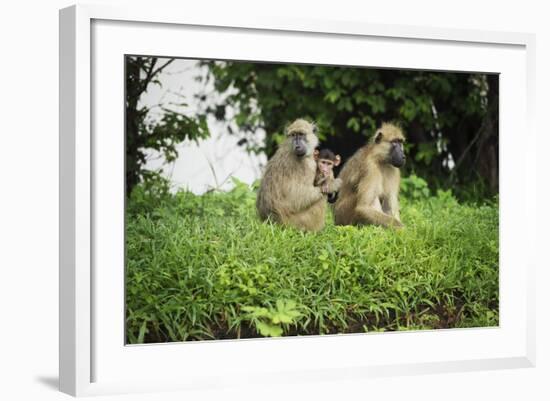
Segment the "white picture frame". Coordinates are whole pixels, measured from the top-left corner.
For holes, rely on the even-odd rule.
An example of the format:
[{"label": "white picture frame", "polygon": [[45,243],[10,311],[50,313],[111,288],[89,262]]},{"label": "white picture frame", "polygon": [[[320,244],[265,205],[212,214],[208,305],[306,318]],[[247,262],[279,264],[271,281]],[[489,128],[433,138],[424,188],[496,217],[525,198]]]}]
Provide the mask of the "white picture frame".
[{"label": "white picture frame", "polygon": [[[535,365],[534,279],[535,209],[523,192],[511,190],[517,185],[535,187],[535,147],[515,148],[509,136],[518,130],[534,143],[534,34],[489,32],[347,22],[247,17],[226,19],[188,14],[180,10],[79,5],[60,10],[60,390],[74,396],[176,389],[198,389],[245,384],[248,379],[267,383],[369,377],[440,372],[529,367]],[[123,97],[104,95],[121,93],[122,54],[141,54],[271,61],[285,61],[389,67],[496,72],[501,73],[501,221],[500,328],[444,330],[418,332],[182,343],[125,347],[122,335],[124,322],[120,307],[124,300],[121,230],[123,226],[123,141]],[[178,48],[179,35],[196,45]],[[114,132],[110,137],[93,135],[97,130]],[[215,370],[208,366],[210,361],[219,361]],[[253,45],[261,37],[262,46]],[[438,58],[429,56],[437,50]]]}]

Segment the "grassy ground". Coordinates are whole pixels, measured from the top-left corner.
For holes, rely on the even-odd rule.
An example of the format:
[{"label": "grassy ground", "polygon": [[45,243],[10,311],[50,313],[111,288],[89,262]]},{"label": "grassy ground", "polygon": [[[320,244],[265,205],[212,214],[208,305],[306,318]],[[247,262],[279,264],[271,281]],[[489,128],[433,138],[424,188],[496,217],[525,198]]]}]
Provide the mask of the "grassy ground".
[{"label": "grassy ground", "polygon": [[240,182],[230,193],[209,193],[201,197],[182,191],[174,195],[152,196],[138,186],[128,203],[126,280],[127,296],[127,334],[129,343],[155,342],[273,336],[466,327],[498,326],[498,201],[480,205],[459,204],[449,192],[442,192],[430,197],[422,181],[413,177],[403,182],[402,219],[406,227],[398,231],[373,227],[336,227],[330,221],[321,233],[306,233],[259,222],[255,214],[255,193]]}]

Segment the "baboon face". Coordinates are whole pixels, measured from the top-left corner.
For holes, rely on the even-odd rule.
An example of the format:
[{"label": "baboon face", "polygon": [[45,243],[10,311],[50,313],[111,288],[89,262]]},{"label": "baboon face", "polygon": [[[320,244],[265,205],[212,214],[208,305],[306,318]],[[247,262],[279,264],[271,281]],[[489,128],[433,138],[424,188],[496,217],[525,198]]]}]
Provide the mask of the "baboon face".
[{"label": "baboon face", "polygon": [[380,154],[382,159],[386,162],[398,168],[402,167],[405,163],[406,157],[405,157],[403,145],[404,137],[400,128],[392,124],[385,123],[375,134],[374,141],[377,147],[377,153]]},{"label": "baboon face", "polygon": [[312,124],[304,120],[299,119],[293,122],[287,129],[286,133],[288,142],[292,152],[298,157],[311,156],[315,148],[318,144],[318,139],[316,135],[316,127]]},{"label": "baboon face", "polygon": [[318,168],[323,175],[323,176],[327,177],[332,174],[333,176],[333,168],[337,166],[341,163],[341,159],[340,155],[336,155],[329,149],[323,149],[319,150],[314,150],[314,158],[318,165]]}]

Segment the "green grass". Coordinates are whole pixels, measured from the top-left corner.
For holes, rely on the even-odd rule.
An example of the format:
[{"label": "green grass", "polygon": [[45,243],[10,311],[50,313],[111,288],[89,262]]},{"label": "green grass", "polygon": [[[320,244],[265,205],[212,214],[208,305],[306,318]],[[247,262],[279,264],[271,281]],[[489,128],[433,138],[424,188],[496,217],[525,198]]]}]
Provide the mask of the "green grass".
[{"label": "green grass", "polygon": [[402,219],[406,227],[399,231],[374,227],[336,227],[328,217],[326,229],[318,233],[307,233],[260,222],[255,215],[255,193],[245,185],[237,182],[236,188],[229,193],[212,192],[199,197],[188,192],[180,192],[175,195],[152,195],[139,186],[128,201],[126,230],[127,242],[126,266],[127,340],[132,343],[259,337],[265,336],[352,333],[360,332],[498,326],[498,200],[483,204],[459,204],[449,191],[430,196],[421,179],[413,177],[403,181]]}]

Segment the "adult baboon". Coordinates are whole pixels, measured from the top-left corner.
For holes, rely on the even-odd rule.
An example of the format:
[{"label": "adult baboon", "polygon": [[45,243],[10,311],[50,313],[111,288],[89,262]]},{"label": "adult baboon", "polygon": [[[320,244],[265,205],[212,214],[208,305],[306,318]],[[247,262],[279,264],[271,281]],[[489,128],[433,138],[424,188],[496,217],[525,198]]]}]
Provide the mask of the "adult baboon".
[{"label": "adult baboon", "polygon": [[404,136],[400,128],[392,124],[384,123],[375,133],[370,142],[355,153],[345,164],[339,176],[343,180],[334,211],[336,225],[364,225],[368,224],[379,225],[386,227],[403,227],[400,220],[398,195],[400,184],[400,168],[405,162],[403,147]]},{"label": "adult baboon", "polygon": [[257,198],[256,205],[261,220],[269,219],[280,224],[287,225],[303,230],[318,231],[324,227],[326,210],[325,193],[337,192],[342,180],[336,179],[324,188],[314,186],[317,164],[314,158],[314,151],[318,143],[315,126],[311,123],[299,118],[286,128],[286,139],[278,148],[275,154],[268,162],[261,183]]}]

